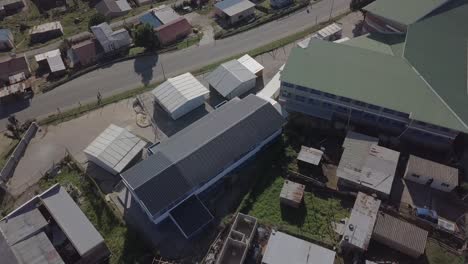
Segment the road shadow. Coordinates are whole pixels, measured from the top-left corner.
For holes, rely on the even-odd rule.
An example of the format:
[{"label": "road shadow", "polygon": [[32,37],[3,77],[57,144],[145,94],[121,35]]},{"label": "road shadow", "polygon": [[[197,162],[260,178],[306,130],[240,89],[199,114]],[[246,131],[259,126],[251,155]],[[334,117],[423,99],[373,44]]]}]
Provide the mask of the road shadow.
[{"label": "road shadow", "polygon": [[28,99],[23,99],[22,97],[18,97],[13,100],[11,100],[7,102],[0,102],[0,119],[4,119],[13,114],[21,111],[29,107],[30,105],[30,100]]},{"label": "road shadow", "polygon": [[154,55],[137,57],[134,61],[134,72],[141,76],[141,81],[143,85],[147,86],[153,78],[153,68],[157,65],[159,58],[160,57],[156,54]]}]

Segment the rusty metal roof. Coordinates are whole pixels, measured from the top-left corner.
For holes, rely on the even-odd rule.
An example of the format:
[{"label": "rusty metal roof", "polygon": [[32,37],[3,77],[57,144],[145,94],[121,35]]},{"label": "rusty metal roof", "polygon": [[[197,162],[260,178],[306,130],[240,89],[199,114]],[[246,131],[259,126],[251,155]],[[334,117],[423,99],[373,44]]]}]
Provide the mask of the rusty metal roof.
[{"label": "rusty metal roof", "polygon": [[285,180],[284,184],[281,191],[280,196],[281,198],[293,201],[296,203],[300,203],[302,200],[304,193],[305,186],[301,184],[287,180]]}]

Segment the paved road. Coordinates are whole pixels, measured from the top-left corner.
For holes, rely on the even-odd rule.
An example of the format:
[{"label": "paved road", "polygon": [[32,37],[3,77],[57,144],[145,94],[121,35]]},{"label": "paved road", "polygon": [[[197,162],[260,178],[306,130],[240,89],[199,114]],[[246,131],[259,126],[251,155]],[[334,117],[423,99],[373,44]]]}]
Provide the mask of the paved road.
[{"label": "paved road", "polygon": [[[29,104],[19,105],[15,108],[25,108],[21,110],[12,108],[0,110],[0,130],[5,127],[7,115],[12,112],[16,112],[16,116],[21,120],[42,116],[56,112],[58,107],[62,110],[78,106],[78,102],[85,103],[96,99],[98,91],[105,97],[125,91],[146,84],[164,79],[164,75],[169,77],[193,70],[228,57],[242,53],[303,30],[318,22],[328,20],[330,13],[334,16],[346,12],[349,7],[350,0],[324,0],[312,6],[309,13],[304,10],[293,14],[289,16],[243,33],[224,39],[216,41],[212,44],[200,46],[194,46],[183,50],[165,54],[138,58],[113,64],[81,76],[49,92],[35,96]],[[330,11],[333,3],[333,12]]]}]

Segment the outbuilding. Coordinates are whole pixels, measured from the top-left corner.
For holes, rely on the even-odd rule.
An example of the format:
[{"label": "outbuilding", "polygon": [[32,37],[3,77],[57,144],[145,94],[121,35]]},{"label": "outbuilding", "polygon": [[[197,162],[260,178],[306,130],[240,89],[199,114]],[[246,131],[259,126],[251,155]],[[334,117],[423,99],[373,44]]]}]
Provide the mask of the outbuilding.
[{"label": "outbuilding", "polygon": [[90,65],[95,63],[97,59],[96,54],[96,47],[95,42],[92,38],[91,40],[87,40],[76,44],[71,47],[67,52],[67,55],[70,62],[70,66],[73,67],[82,66],[82,67]]},{"label": "outbuilding", "polygon": [[95,7],[98,12],[99,13],[107,17],[112,18],[113,18],[125,15],[132,9],[127,1],[128,0],[101,0]]},{"label": "outbuilding", "polygon": [[59,37],[63,35],[63,29],[61,23],[58,21],[54,21],[56,22],[51,22],[35,26],[31,29],[30,34],[30,39],[31,43],[45,42],[52,39]]},{"label": "outbuilding", "polygon": [[142,151],[146,144],[144,140],[129,132],[127,129],[111,124],[108,128],[101,133],[84,151],[85,154],[89,161],[91,161],[114,175],[118,174],[124,171],[132,161],[136,159],[138,155],[141,155]]},{"label": "outbuilding", "polygon": [[180,17],[175,20],[163,25],[158,27],[155,29],[156,35],[159,41],[163,46],[172,44],[187,37],[192,31],[192,27],[186,18]]},{"label": "outbuilding", "polygon": [[211,88],[215,90],[222,96],[225,98],[230,99],[237,97],[245,93],[255,87],[256,83],[256,75],[251,72],[248,68],[237,60],[232,60],[222,64],[215,70],[209,74],[206,78]]},{"label": "outbuilding", "polygon": [[215,14],[219,17],[226,20],[230,24],[235,24],[243,20],[251,18],[255,16],[255,4],[247,0],[225,0],[219,2],[215,4]]},{"label": "outbuilding", "polygon": [[14,46],[14,38],[12,32],[8,29],[0,29],[0,51],[9,50],[11,50]]},{"label": "outbuilding", "polygon": [[304,195],[305,185],[294,182],[289,180],[285,180],[282,189],[280,193],[280,202],[285,205],[290,206],[295,208],[299,208],[302,202]]},{"label": "outbuilding", "polygon": [[425,159],[412,155],[410,155],[404,176],[405,179],[411,181],[421,184],[425,185],[426,184],[432,188],[446,192],[450,192],[459,184],[458,173],[458,169],[442,164]]},{"label": "outbuilding", "polygon": [[238,61],[242,64],[250,71],[257,76],[260,77],[263,75],[264,66],[263,66],[257,61],[248,54],[245,54],[245,55],[238,59]]},{"label": "outbuilding", "polygon": [[61,57],[60,49],[56,49],[51,51],[36,55],[35,59],[41,69],[48,69],[48,71],[52,74],[57,75],[62,74],[65,72],[66,68],[63,61]]},{"label": "outbuilding", "polygon": [[190,73],[186,73],[169,79],[154,89],[152,92],[155,97],[156,102],[175,120],[188,113],[194,109],[204,104],[205,98],[209,94],[209,90]]}]

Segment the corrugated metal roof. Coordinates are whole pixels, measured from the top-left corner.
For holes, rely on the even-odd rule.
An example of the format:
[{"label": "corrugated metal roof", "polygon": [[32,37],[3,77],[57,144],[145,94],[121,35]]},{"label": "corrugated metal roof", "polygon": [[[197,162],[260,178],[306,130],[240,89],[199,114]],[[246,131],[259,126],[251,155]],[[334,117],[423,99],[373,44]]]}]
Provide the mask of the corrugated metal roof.
[{"label": "corrugated metal roof", "polygon": [[99,160],[118,173],[125,169],[130,162],[139,154],[146,144],[145,141],[131,133],[126,129],[125,129],[112,124],[107,128],[83,151],[87,154]]},{"label": "corrugated metal roof", "polygon": [[104,242],[103,238],[77,205],[69,195],[66,190],[59,185],[57,185],[41,195],[41,199],[44,205],[70,241],[81,256],[85,255],[96,247]]},{"label": "corrugated metal roof", "polygon": [[256,74],[263,70],[264,68],[264,67],[248,54],[245,54],[245,55],[238,59],[238,61],[242,64],[249,70],[254,74]]},{"label": "corrugated metal roof", "polygon": [[35,59],[38,63],[39,62],[43,60],[46,60],[47,58],[54,57],[62,55],[61,54],[59,49],[55,49],[47,52],[36,55],[35,54]]},{"label": "corrugated metal roof", "polygon": [[249,151],[257,144],[280,129],[284,122],[283,118],[270,103],[254,95],[250,95],[241,100],[236,98],[230,101],[159,144],[152,149],[155,154],[123,173],[122,177],[144,204],[151,214],[155,214],[210,180],[223,170],[226,166]]},{"label": "corrugated metal roof", "polygon": [[215,89],[224,97],[228,96],[231,93],[243,83],[256,78],[256,77],[250,70],[237,60],[232,60],[222,64],[215,70],[209,74],[206,78],[210,85]]},{"label": "corrugated metal roof", "polygon": [[357,197],[349,219],[344,229],[343,240],[348,243],[363,250],[367,250],[372,234],[381,202],[381,201],[363,193],[359,192]]},{"label": "corrugated metal roof", "polygon": [[273,231],[270,236],[265,252],[262,259],[262,263],[267,264],[283,264],[287,263],[296,264],[313,264],[317,263],[324,264],[334,264],[336,252],[311,243],[286,234],[281,232]]},{"label": "corrugated metal roof", "polygon": [[132,9],[129,4],[126,0],[116,0],[115,2],[120,10],[121,11],[128,11]]},{"label": "corrugated metal roof", "polygon": [[34,34],[46,32],[54,30],[58,30],[57,29],[63,32],[63,29],[61,24],[60,21],[53,21],[55,22],[51,22],[42,24],[35,26],[31,29],[30,34]]},{"label": "corrugated metal roof", "polygon": [[400,153],[377,145],[378,139],[349,131],[343,144],[344,149],[337,171],[337,177],[342,178],[360,185],[362,185],[388,195],[390,193]]},{"label": "corrugated metal roof", "polygon": [[162,84],[155,88],[152,92],[155,97],[157,101],[167,112],[172,113],[176,111],[189,101],[201,96],[205,96],[209,94],[209,90],[201,83],[190,73],[186,73],[176,77],[170,78]]},{"label": "corrugated metal roof", "polygon": [[185,237],[190,237],[194,234],[200,230],[210,222],[211,222],[214,218],[210,212],[205,206],[199,199],[196,195],[193,195],[175,208],[170,211],[171,217]]},{"label": "corrugated metal roof", "polygon": [[59,56],[55,56],[53,57],[48,57],[47,60],[49,67],[52,73],[53,72],[58,72],[66,69],[66,68],[61,57]]},{"label": "corrugated metal roof", "polygon": [[301,184],[287,180],[285,180],[282,188],[280,194],[280,198],[281,198],[292,201],[299,204],[301,202],[304,195],[305,186]]},{"label": "corrugated metal roof", "polygon": [[156,18],[164,25],[176,20],[181,17],[172,9],[172,8],[168,6],[163,5],[156,8],[152,9],[152,11]]},{"label": "corrugated metal roof", "polygon": [[410,155],[407,165],[407,174],[414,174],[422,176],[427,176],[430,178],[439,180],[445,183],[450,184],[450,186],[458,186],[459,181],[458,178],[458,169],[451,167],[412,155]]},{"label": "corrugated metal roof", "polygon": [[20,242],[12,246],[12,250],[14,251],[16,256],[20,263],[24,263],[45,264],[63,264],[65,263],[60,256],[44,232],[40,232],[27,239]]},{"label": "corrugated metal roof", "polygon": [[318,31],[318,33],[317,33],[320,38],[323,39],[333,35],[341,31],[342,30],[341,26],[336,23],[333,23]]},{"label": "corrugated metal roof", "polygon": [[318,165],[319,164],[321,160],[323,155],[323,151],[317,149],[311,148],[305,146],[301,146],[301,149],[298,155],[297,159],[301,161],[309,163],[314,165]]},{"label": "corrugated metal roof", "polygon": [[233,16],[244,11],[254,7],[256,5],[255,4],[247,0],[225,0],[215,4],[215,7],[223,11],[226,15],[231,16]]},{"label": "corrugated metal roof", "polygon": [[16,214],[7,217],[0,222],[0,229],[9,245],[13,245],[22,240],[37,232],[49,224],[37,208],[28,208]]},{"label": "corrugated metal roof", "polygon": [[[428,233],[427,231],[409,223],[384,213],[379,213],[378,215],[373,234],[373,238],[379,242],[385,245],[391,246],[391,244],[395,244],[400,245],[413,251],[423,254],[425,249]],[[409,252],[402,252],[406,254]]]}]

